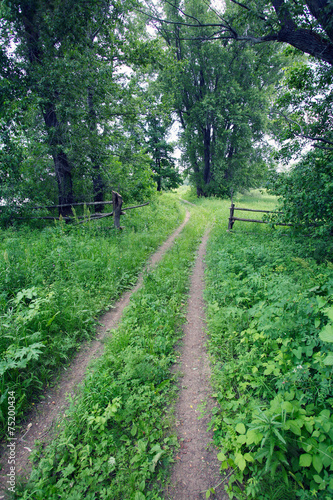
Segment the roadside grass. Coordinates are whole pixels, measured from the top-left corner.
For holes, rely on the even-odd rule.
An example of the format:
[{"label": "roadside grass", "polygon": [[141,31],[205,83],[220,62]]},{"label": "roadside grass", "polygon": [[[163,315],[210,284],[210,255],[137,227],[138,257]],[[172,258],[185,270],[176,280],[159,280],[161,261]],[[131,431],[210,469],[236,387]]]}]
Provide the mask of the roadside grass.
[{"label": "roadside grass", "polygon": [[107,341],[104,354],[95,364],[85,380],[80,394],[73,403],[63,423],[58,438],[46,449],[35,452],[35,459],[40,462],[33,471],[28,485],[16,494],[16,498],[40,500],[64,498],[68,500],[81,499],[112,499],[127,500],[161,499],[160,494],[177,441],[177,437],[170,433],[169,406],[175,397],[175,380],[169,369],[176,359],[175,345],[181,336],[181,327],[185,317],[185,298],[189,285],[189,276],[199,242],[207,223],[206,213],[191,207],[192,216],[173,246],[155,269],[146,274],[142,288],[132,296],[130,303],[117,330],[112,331],[112,337]]},{"label": "roadside grass", "polygon": [[[107,227],[113,224],[111,220],[93,221],[75,226],[70,226],[60,222],[48,225],[42,229],[33,229],[27,226],[0,231],[0,421],[5,424],[7,420],[7,399],[8,391],[15,395],[17,422],[32,403],[37,400],[43,390],[54,378],[55,373],[66,363],[84,340],[92,338],[95,332],[97,315],[113,303],[124,290],[132,286],[148,257],[184,219],[185,210],[171,193],[159,197],[148,206],[127,212],[123,222],[125,229],[120,233]],[[4,435],[4,424],[0,432],[0,438]]]},{"label": "roadside grass", "polygon": [[[227,489],[230,498],[264,500],[308,499],[313,498],[328,500],[333,497],[333,393],[332,374],[333,354],[332,350],[333,334],[333,266],[330,262],[318,264],[312,259],[304,257],[304,247],[301,241],[293,238],[288,228],[272,230],[268,225],[236,222],[232,233],[226,232],[226,220],[223,225],[218,223],[212,231],[207,254],[206,293],[210,352],[213,364],[214,396],[219,404],[214,411],[211,425],[214,431],[214,441],[221,451],[218,455],[222,470],[231,475]],[[258,199],[252,194],[237,198],[236,206],[272,209],[276,200],[267,200],[265,193]]]}]

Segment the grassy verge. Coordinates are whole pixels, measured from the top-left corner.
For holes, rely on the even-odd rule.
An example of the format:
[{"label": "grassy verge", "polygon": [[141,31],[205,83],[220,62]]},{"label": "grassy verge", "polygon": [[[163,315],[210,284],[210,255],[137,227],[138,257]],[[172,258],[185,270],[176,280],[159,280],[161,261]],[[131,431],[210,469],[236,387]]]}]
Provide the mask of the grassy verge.
[{"label": "grassy verge", "polygon": [[181,325],[184,319],[184,302],[189,283],[189,275],[199,241],[207,222],[198,210],[194,209],[190,220],[170,251],[165,256],[157,268],[146,275],[143,286],[133,297],[120,325],[106,345],[105,353],[86,379],[80,396],[74,403],[55,442],[44,452],[36,452],[36,458],[39,462],[32,474],[29,484],[21,491],[17,493],[16,498],[40,500],[64,498],[68,500],[97,499],[129,500],[160,499],[161,483],[165,477],[177,439],[169,431],[170,423],[167,408],[175,393],[170,367],[175,360],[174,346],[181,335]]},{"label": "grassy verge", "polygon": [[[333,265],[329,263],[319,265],[313,260],[302,257],[302,246],[288,235],[288,229],[274,231],[264,225],[235,222],[234,234],[225,232],[226,226],[216,227],[209,242],[206,298],[208,303],[209,347],[214,365],[214,384],[215,396],[219,404],[213,416],[212,424],[215,442],[221,451],[218,456],[223,469],[232,472],[227,490],[231,498],[265,500],[307,499],[314,498],[326,500],[333,498],[333,386],[332,381],[333,303]],[[268,208],[268,199],[261,203],[248,197],[237,204],[245,207]]]},{"label": "grassy verge", "polygon": [[41,230],[28,228],[0,231],[0,421],[7,422],[7,393],[14,391],[16,400],[16,418],[20,419],[27,408],[38,396],[42,390],[52,379],[56,371],[68,361],[82,341],[94,336],[97,315],[115,300],[127,288],[133,284],[148,257],[180,223],[185,213],[173,195],[164,195],[148,206],[127,212],[124,219],[125,229],[121,234],[107,228],[112,222],[94,221],[74,227],[61,223],[53,224]]}]

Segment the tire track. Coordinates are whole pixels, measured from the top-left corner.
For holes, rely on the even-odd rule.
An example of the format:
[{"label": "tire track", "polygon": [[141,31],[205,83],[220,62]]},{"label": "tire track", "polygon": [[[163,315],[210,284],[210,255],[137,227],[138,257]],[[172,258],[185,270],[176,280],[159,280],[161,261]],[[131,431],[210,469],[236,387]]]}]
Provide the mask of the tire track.
[{"label": "tire track", "polygon": [[[215,488],[215,494],[210,497],[221,500],[229,498],[222,485],[216,487],[221,481],[221,476],[219,472],[220,464],[216,457],[217,451],[212,444],[212,432],[206,432],[210,420],[209,411],[215,404],[210,395],[210,370],[208,358],[205,346],[205,330],[203,294],[204,286],[204,259],[209,233],[207,230],[198,249],[198,254],[191,279],[188,303],[187,322],[184,327],[183,347],[181,354],[179,370],[184,374],[181,379],[181,389],[175,412],[178,438],[182,447],[176,456],[171,478],[171,486],[165,491],[165,497],[174,500],[197,500],[206,498],[206,491],[210,488]],[[203,413],[201,406],[205,408]]]},{"label": "tire track", "polygon": [[[30,454],[34,448],[34,444],[37,439],[45,446],[54,437],[57,421],[65,416],[66,409],[69,405],[69,396],[74,396],[79,385],[83,380],[89,364],[102,355],[104,346],[103,342],[107,337],[107,332],[117,326],[121,318],[124,308],[129,305],[131,296],[141,287],[144,274],[159,262],[187,223],[191,214],[187,211],[183,222],[150,258],[144,270],[139,276],[137,283],[132,289],[124,293],[116,303],[112,305],[110,310],[99,318],[100,325],[97,329],[97,335],[93,341],[84,343],[68,368],[64,368],[56,387],[47,389],[44,394],[44,399],[37,404],[35,409],[27,415],[26,423],[16,437],[16,454],[15,459],[16,479],[20,476],[26,479],[30,476],[31,465],[29,459]],[[2,442],[1,447],[1,458],[2,466],[0,478],[0,500],[4,497],[7,487],[9,468],[7,457],[7,442]]]}]

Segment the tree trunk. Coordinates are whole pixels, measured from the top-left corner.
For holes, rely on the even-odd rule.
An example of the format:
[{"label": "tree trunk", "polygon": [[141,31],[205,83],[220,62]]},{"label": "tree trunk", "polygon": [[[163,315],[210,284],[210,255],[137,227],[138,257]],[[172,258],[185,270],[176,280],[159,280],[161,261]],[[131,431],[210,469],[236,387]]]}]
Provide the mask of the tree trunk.
[{"label": "tree trunk", "polygon": [[[93,181],[93,193],[94,201],[97,202],[104,201],[105,184],[101,176],[100,167],[99,163],[95,157],[95,155],[91,152],[90,156],[93,166],[92,183]],[[89,87],[87,99],[88,107],[89,125],[90,133],[93,134],[97,132],[97,119],[93,101],[93,89]],[[95,205],[95,212],[97,210],[102,212],[104,208],[104,205],[99,205],[98,209]]]},{"label": "tree trunk", "polygon": [[276,33],[262,37],[264,41],[274,40],[287,43],[302,51],[328,63],[333,65],[333,47],[332,40],[333,32],[331,20],[333,11],[332,7],[327,0],[308,0],[306,3],[313,16],[320,22],[330,40],[325,39],[325,37],[320,35],[312,30],[298,27],[295,22],[286,5],[284,0],[270,0],[273,6],[280,22],[280,30]]},{"label": "tree trunk", "polygon": [[[93,190],[94,202],[100,202],[104,201],[104,194],[105,184],[102,178],[101,174],[96,172],[96,174],[94,174],[92,179],[93,183]],[[99,204],[101,205],[95,205],[95,212],[102,212],[104,208],[104,204]],[[94,167],[94,168],[99,169],[99,165],[98,167]]]},{"label": "tree trunk", "polygon": [[[58,187],[58,195],[59,205],[70,204],[74,202],[73,191],[72,177],[71,173],[72,167],[65,152],[63,152],[63,146],[60,128],[60,124],[57,118],[54,103],[48,103],[46,109],[43,113],[44,119],[47,129],[52,156],[54,161],[55,171]],[[70,205],[66,207],[59,207],[59,215],[66,216],[72,213]]]},{"label": "tree trunk", "polygon": [[[71,170],[71,166],[66,154],[63,150],[63,144],[61,128],[56,113],[55,101],[57,92],[53,92],[53,103],[51,98],[42,111],[47,131],[50,148],[50,152],[53,157],[56,177],[58,186],[58,193],[59,205],[64,204],[69,204],[73,202],[73,196]],[[24,2],[21,4],[22,14],[22,18],[28,53],[28,57],[30,64],[27,69],[27,73],[33,73],[33,65],[37,63],[43,67],[43,49],[40,43],[40,32],[38,22],[38,8],[41,6],[36,2]],[[59,214],[64,216],[71,213],[71,207],[59,208]],[[43,93],[40,94],[39,84],[35,82],[39,91],[39,97],[44,97]]]},{"label": "tree trunk", "polygon": [[[58,187],[58,197],[59,205],[66,205],[74,203],[71,169],[67,157],[65,153],[60,153],[53,156]],[[66,206],[64,207],[59,207],[59,215],[64,216],[72,215],[72,210],[71,206]]]},{"label": "tree trunk", "polygon": [[210,127],[208,127],[204,129],[204,170],[203,177],[205,186],[209,185],[209,184],[211,180],[211,132]]},{"label": "tree trunk", "polygon": [[157,191],[160,192],[161,190],[161,177],[160,173],[161,173],[160,159],[158,157],[156,160],[156,171],[158,176],[157,177]]}]

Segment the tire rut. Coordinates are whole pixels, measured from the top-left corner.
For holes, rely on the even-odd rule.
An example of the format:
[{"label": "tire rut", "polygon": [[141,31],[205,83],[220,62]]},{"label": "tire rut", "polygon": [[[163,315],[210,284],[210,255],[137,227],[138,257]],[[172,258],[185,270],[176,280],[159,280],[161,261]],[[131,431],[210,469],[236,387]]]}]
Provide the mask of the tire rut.
[{"label": "tire rut", "polygon": [[[100,325],[97,329],[97,335],[93,341],[82,344],[81,348],[72,361],[69,367],[64,369],[56,386],[45,391],[43,398],[27,416],[20,432],[15,436],[16,450],[15,462],[16,478],[28,479],[31,469],[29,457],[34,447],[36,439],[44,446],[56,435],[57,421],[65,416],[66,409],[69,405],[69,398],[74,395],[79,385],[83,380],[89,364],[102,355],[104,346],[103,341],[108,337],[107,332],[116,327],[120,320],[125,307],[129,305],[131,296],[141,287],[144,274],[160,261],[164,254],[171,246],[190,218],[190,213],[187,211],[183,222],[150,258],[144,270],[140,275],[135,286],[130,290],[124,293],[116,303],[112,305],[110,310],[99,318]],[[7,457],[7,440],[1,444],[1,463],[2,467],[0,477],[0,499],[5,498],[9,469]]]},{"label": "tire rut", "polygon": [[216,458],[217,452],[212,443],[212,432],[207,431],[210,418],[209,413],[215,403],[210,396],[210,369],[205,344],[206,337],[205,332],[204,307],[203,295],[204,285],[204,259],[209,233],[207,230],[198,249],[198,254],[192,275],[188,300],[187,322],[184,327],[183,345],[181,353],[179,369],[181,373],[179,398],[175,409],[177,432],[181,447],[175,458],[175,462],[171,476],[171,484],[165,492],[165,499],[176,500],[197,500],[206,498],[206,491],[210,488],[215,488],[215,494],[210,496],[215,499],[224,500],[228,498],[221,483],[221,476],[219,472],[220,464]]}]

